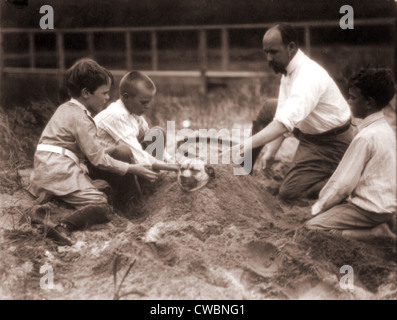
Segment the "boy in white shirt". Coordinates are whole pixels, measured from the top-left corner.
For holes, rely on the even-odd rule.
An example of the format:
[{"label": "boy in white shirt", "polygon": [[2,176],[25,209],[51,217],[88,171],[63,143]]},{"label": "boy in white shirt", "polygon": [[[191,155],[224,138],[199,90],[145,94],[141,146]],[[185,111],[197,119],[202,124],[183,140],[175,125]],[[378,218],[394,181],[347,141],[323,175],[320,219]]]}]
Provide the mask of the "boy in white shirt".
[{"label": "boy in white shirt", "polygon": [[349,86],[349,100],[353,113],[359,118],[364,118],[358,125],[359,130],[334,173],[321,191],[318,200],[312,207],[312,214],[317,216],[310,220],[306,224],[309,229],[332,231],[345,237],[357,239],[367,239],[373,237],[384,237],[396,239],[396,235],[390,229],[388,225],[392,220],[396,212],[396,140],[395,133],[384,118],[382,109],[388,104],[395,94],[395,86],[391,71],[386,69],[367,69],[361,71],[350,79]]},{"label": "boy in white shirt", "polygon": [[[104,148],[113,148],[114,150],[111,154],[114,158],[131,163],[135,163],[143,165],[150,166],[157,162],[163,164],[164,157],[168,160],[169,156],[164,149],[165,145],[165,132],[162,128],[158,127],[149,128],[148,124],[143,115],[150,107],[152,101],[156,93],[156,87],[154,83],[148,76],[141,72],[137,71],[132,71],[123,76],[119,85],[119,92],[120,98],[111,104],[104,110],[98,114],[94,118],[98,131],[97,135],[101,144]],[[142,181],[138,181],[137,176],[127,174],[121,178],[113,173],[93,168],[91,171],[91,175],[96,178],[104,179],[112,186],[113,192],[113,202],[115,206],[125,212],[139,208],[141,204],[141,185]],[[146,148],[150,143],[156,147],[151,155]],[[154,145],[151,141],[154,136]]]}]

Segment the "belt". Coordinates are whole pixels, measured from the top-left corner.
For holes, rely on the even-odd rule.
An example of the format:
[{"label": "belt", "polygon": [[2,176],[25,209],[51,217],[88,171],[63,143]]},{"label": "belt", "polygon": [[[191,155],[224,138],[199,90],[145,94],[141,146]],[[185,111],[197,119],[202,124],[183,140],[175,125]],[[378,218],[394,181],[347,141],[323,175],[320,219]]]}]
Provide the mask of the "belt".
[{"label": "belt", "polygon": [[40,151],[45,151],[52,152],[56,153],[61,154],[70,158],[77,164],[79,165],[80,163],[79,158],[71,151],[62,147],[44,144],[40,144],[37,146],[37,150]]},{"label": "belt", "polygon": [[332,129],[328,131],[318,134],[315,135],[317,136],[335,136],[345,132],[350,128],[351,123],[350,119],[347,123],[340,127]]},{"label": "belt", "polygon": [[314,138],[329,137],[336,136],[345,132],[349,129],[351,125],[350,119],[347,123],[340,127],[335,128],[325,132],[317,134],[307,134],[302,132],[298,129],[296,127],[293,131],[293,133],[298,139],[299,137],[300,136],[306,138]]}]

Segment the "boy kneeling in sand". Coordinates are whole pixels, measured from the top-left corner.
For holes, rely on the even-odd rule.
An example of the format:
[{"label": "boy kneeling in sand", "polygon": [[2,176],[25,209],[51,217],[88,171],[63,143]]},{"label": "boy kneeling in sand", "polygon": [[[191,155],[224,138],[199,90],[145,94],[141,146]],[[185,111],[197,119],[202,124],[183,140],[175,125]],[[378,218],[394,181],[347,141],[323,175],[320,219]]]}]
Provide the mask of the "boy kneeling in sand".
[{"label": "boy kneeling in sand", "polygon": [[[46,126],[40,138],[34,158],[34,169],[31,175],[29,190],[34,196],[39,197],[38,202],[43,203],[53,196],[62,200],[78,210],[71,215],[61,220],[59,224],[46,222],[48,235],[53,237],[63,244],[72,244],[70,237],[70,232],[93,224],[107,222],[113,213],[112,208],[108,203],[107,195],[98,189],[107,185],[104,181],[92,180],[87,174],[88,170],[83,162],[87,158],[92,165],[101,169],[110,171],[121,176],[131,173],[152,181],[157,178],[157,174],[141,165],[128,163],[116,160],[109,155],[110,149],[106,150],[100,146],[97,136],[97,129],[92,116],[102,110],[109,97],[109,92],[113,79],[111,73],[91,59],[80,59],[67,71],[66,84],[72,99],[58,107],[54,114]],[[35,215],[31,220],[40,219]]]},{"label": "boy kneeling in sand", "polygon": [[[119,92],[120,98],[94,117],[97,128],[97,133],[98,139],[103,148],[112,148],[113,150],[111,154],[114,158],[125,162],[141,164],[149,167],[156,163],[164,164],[163,159],[165,155],[169,156],[165,151],[165,139],[166,135],[164,129],[157,127],[150,128],[143,115],[150,109],[152,101],[156,93],[156,87],[153,81],[144,73],[137,71],[132,71],[124,75],[121,80],[119,86]],[[125,174],[122,178],[111,172],[105,171],[101,168],[90,168],[90,173],[91,177],[106,180],[112,187],[112,197],[115,208],[128,215],[130,211],[139,210],[141,203],[141,185],[142,181],[138,181],[135,175]],[[144,141],[145,137],[155,138],[155,157],[151,154],[146,149],[150,143]]]},{"label": "boy kneeling in sand", "polygon": [[344,237],[364,240],[374,237],[382,237],[396,239],[396,235],[391,231],[388,225],[396,212],[396,143],[395,134],[385,119],[382,110],[388,104],[395,94],[395,86],[391,71],[384,69],[367,69],[359,72],[349,80],[349,103],[355,116],[364,120],[357,125],[359,131],[351,143],[333,175],[321,191],[317,202],[312,206],[312,215],[321,214],[308,221],[305,225],[310,229],[325,230],[340,234]]},{"label": "boy kneeling in sand", "polygon": [[[161,167],[161,170],[178,170],[179,166],[174,163],[178,160],[181,164],[181,169],[189,167],[196,174],[191,180],[194,186],[204,185],[207,177],[205,173],[204,164],[195,159],[188,159],[180,154],[179,159],[174,159],[165,151],[166,141],[166,133],[164,129],[158,126],[150,128],[144,116],[150,108],[156,93],[155,83],[145,73],[138,71],[132,71],[125,74],[122,78],[119,85],[119,99],[111,104],[107,108],[96,115],[94,119],[98,130],[97,134],[101,145],[105,148],[113,148],[112,157],[125,162],[136,163],[147,166]],[[142,198],[144,188],[151,187],[142,183],[143,181],[130,174],[126,174],[122,178],[111,172],[106,172],[100,168],[90,168],[91,176],[100,179],[104,179],[111,185],[114,207],[127,216],[140,210],[143,203]],[[181,183],[188,180],[180,174]]]}]

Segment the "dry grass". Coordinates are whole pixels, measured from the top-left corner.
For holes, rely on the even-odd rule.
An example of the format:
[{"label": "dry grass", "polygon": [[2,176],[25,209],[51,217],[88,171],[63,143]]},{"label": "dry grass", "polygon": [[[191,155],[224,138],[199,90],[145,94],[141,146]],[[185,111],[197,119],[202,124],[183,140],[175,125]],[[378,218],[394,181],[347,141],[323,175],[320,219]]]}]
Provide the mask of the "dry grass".
[{"label": "dry grass", "polygon": [[153,125],[158,125],[166,127],[166,121],[175,121],[177,130],[182,128],[182,121],[187,120],[191,122],[191,129],[195,130],[200,129],[220,129],[224,128],[228,129],[239,128],[244,125],[251,124],[266,97],[261,89],[261,84],[259,80],[247,80],[228,84],[228,88],[218,88],[210,91],[205,96],[194,89],[184,96],[177,96],[170,94],[159,92],[156,96],[153,103],[152,108],[146,116]]},{"label": "dry grass", "polygon": [[22,179],[17,171],[32,166],[34,152],[40,135],[45,126],[55,109],[54,105],[49,99],[38,102],[31,102],[27,107],[16,107],[5,110],[0,106],[0,175],[1,179],[0,186],[1,190],[12,192],[22,187]]},{"label": "dry grass", "polygon": [[18,171],[24,163],[21,159],[21,156],[24,152],[20,141],[15,134],[11,127],[8,115],[4,111],[0,106],[0,177],[0,186],[1,190],[14,191],[22,186],[21,179],[19,175]]},{"label": "dry grass", "polygon": [[113,300],[119,300],[123,297],[134,294],[140,296],[145,296],[145,294],[144,293],[139,291],[140,290],[131,290],[127,292],[121,292],[121,289],[125,280],[130,272],[136,261],[135,259],[130,263],[119,284],[117,286],[117,274],[120,268],[120,261],[122,257],[120,254],[116,254],[115,257],[113,264],[113,269],[114,289],[114,293]]}]

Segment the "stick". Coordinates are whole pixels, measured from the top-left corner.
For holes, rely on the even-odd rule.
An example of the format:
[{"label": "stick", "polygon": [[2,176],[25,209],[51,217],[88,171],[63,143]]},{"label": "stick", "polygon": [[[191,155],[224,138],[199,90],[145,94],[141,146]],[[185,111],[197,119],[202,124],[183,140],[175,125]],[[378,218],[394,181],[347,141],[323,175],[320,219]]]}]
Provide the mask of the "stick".
[{"label": "stick", "polygon": [[155,163],[151,166],[153,170],[159,170],[172,171],[179,172],[180,168],[180,166],[176,164],[165,164]]}]

